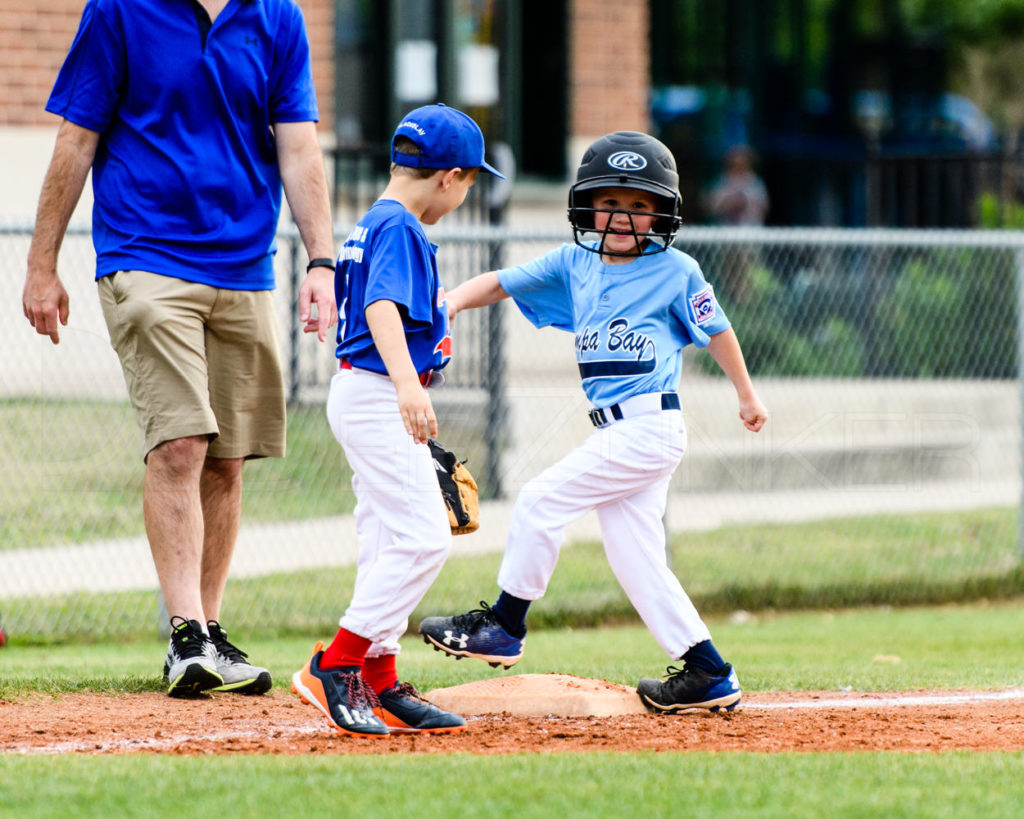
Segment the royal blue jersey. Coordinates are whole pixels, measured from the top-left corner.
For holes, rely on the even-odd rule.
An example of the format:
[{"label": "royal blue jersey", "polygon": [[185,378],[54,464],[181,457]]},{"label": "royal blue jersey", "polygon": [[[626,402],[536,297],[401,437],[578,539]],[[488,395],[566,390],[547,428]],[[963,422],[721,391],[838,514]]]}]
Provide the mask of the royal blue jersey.
[{"label": "royal blue jersey", "polygon": [[442,369],[451,357],[451,339],[445,292],[437,271],[436,258],[437,246],[430,242],[417,218],[396,200],[378,200],[360,220],[344,244],[336,268],[335,291],[339,312],[336,355],[341,359],[348,359],[353,366],[388,375],[384,363],[376,349],[365,316],[366,307],[376,301],[387,300],[397,305],[404,325],[406,340],[413,363],[418,373]]},{"label": "royal blue jersey", "polygon": [[193,0],[88,0],[77,33],[46,106],[48,111],[101,134],[93,167],[93,235],[97,256],[97,278],[124,269],[139,269],[230,289],[270,289],[274,287],[273,258],[282,194],[272,124],[318,120],[307,37],[301,11],[293,0],[230,0],[204,35]]},{"label": "royal blue jersey", "polygon": [[605,265],[598,254],[568,243],[528,263],[497,272],[500,284],[535,327],[551,326],[575,333],[575,348],[584,391],[594,406],[606,407],[638,394],[676,391],[680,383],[682,350],[688,344],[705,347],[712,336],[731,326],[695,259],[673,248],[654,254],[642,255],[625,264]]}]

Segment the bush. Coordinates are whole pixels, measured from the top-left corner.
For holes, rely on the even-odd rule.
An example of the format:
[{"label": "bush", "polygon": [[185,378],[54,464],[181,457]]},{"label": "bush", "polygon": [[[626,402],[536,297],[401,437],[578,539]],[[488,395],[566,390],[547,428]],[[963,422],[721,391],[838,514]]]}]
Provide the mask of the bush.
[{"label": "bush", "polygon": [[943,251],[938,249],[923,259],[911,259],[897,274],[889,296],[875,303],[876,325],[889,351],[883,374],[904,377],[961,378],[1012,378],[1016,370],[1016,278],[1009,254],[1003,251],[993,260],[991,254],[970,250]]},{"label": "bush", "polygon": [[[742,303],[730,304],[726,294],[719,295],[724,309],[736,328],[751,374],[758,376],[825,377],[977,378],[1014,378],[1017,368],[1017,278],[1012,251],[937,247],[910,251],[882,249],[834,256],[827,271],[803,269],[783,281],[776,272],[763,264],[748,268]],[[701,356],[701,368],[717,374],[717,366],[709,356]]]}]

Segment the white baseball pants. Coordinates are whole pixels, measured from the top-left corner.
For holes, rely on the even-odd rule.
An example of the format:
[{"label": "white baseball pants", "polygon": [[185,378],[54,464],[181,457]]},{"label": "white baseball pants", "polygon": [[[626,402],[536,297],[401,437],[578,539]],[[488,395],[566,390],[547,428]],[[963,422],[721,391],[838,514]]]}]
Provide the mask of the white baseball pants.
[{"label": "white baseball pants", "polygon": [[597,511],[608,562],[627,596],[659,644],[671,658],[678,659],[692,646],[711,637],[708,629],[668,565],[663,520],[670,478],[685,451],[686,435],[681,410],[655,411],[617,421],[592,433],[584,443],[523,487],[516,501],[497,585],[520,599],[535,600],[543,596],[556,565],[566,526],[593,509]]},{"label": "white baseball pants", "polygon": [[389,377],[358,369],[340,371],[332,379],[326,410],[331,429],[342,447],[353,473],[352,484],[356,499],[355,518],[359,544],[356,579],[351,601],[338,625],[373,642],[367,657],[399,653],[399,638],[405,631],[411,614],[441,570],[451,546],[451,530],[431,456],[426,444],[415,444],[403,425],[393,384]]}]

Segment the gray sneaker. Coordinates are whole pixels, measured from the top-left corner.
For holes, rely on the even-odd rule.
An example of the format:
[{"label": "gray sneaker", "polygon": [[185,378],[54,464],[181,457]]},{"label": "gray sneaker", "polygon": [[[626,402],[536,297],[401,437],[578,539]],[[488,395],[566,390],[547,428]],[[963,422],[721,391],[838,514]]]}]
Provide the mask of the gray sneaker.
[{"label": "gray sneaker", "polygon": [[270,690],[272,683],[270,672],[265,668],[252,665],[247,660],[247,654],[228,641],[226,633],[217,621],[211,620],[207,624],[211,642],[215,649],[217,673],[224,679],[222,683],[212,690],[255,695],[261,695]]},{"label": "gray sneaker", "polygon": [[171,634],[163,674],[168,683],[168,694],[173,697],[196,697],[207,691],[223,684],[224,680],[218,670],[217,652],[209,637],[203,632],[201,624],[197,621],[175,616],[171,618]]}]

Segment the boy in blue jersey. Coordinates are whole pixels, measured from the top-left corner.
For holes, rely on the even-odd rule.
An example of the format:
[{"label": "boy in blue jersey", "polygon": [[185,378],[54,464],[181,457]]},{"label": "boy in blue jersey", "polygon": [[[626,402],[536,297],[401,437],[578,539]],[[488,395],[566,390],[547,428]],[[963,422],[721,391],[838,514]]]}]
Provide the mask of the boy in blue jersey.
[{"label": "boy in blue jersey", "polygon": [[681,669],[670,665],[666,679],[641,679],[637,693],[651,710],[670,714],[687,708],[734,709],[742,696],[736,674],[713,645],[708,629],[667,564],[663,518],[670,479],[684,452],[686,439],[678,394],[683,346],[705,346],[736,388],[741,422],[751,431],[761,430],[768,413],[752,386],[736,336],[695,260],[670,246],[679,225],[678,173],[671,152],[655,138],[636,132],[615,132],[599,139],[586,152],[569,195],[569,216],[576,241],[523,265],[475,277],[448,294],[449,315],[511,297],[531,323],[574,332],[578,364],[595,431],[584,444],[529,482],[518,494],[497,583],[502,590],[495,604],[452,617],[427,617],[419,626],[426,643],[455,657],[475,657],[508,668],[522,657],[529,603],[543,596],[554,569],[566,526],[590,510],[597,510],[609,564],[638,613],[669,657],[684,662]]},{"label": "boy in blue jersey", "polygon": [[92,225],[98,290],[106,322],[144,438],[143,518],[171,629],[164,672],[170,696],[195,698],[210,690],[262,695],[273,685],[269,671],[249,662],[220,625],[220,609],[241,519],[242,471],[245,460],[285,455],[285,396],[273,299],[275,241],[284,191],[310,260],[299,296],[300,320],[323,341],[336,318],[333,289],[334,243],[326,177],[316,129],[318,114],[306,28],[296,0],[87,0],[77,32],[45,108],[62,119],[40,197],[23,292],[23,312],[35,330],[57,344],[69,316],[69,297],[57,273],[57,252],[91,169],[94,198]]},{"label": "boy in blue jersey", "polygon": [[341,370],[333,377],[327,404],[327,417],[352,469],[359,551],[354,591],[335,638],[326,649],[319,642],[310,661],[292,677],[292,691],[320,710],[340,734],[383,736],[390,732],[449,733],[465,730],[465,719],[426,702],[409,683],[399,681],[395,661],[409,616],[439,572],[451,546],[451,530],[426,441],[437,434],[437,422],[427,388],[439,384],[451,350],[448,310],[432,244],[423,230],[462,204],[480,169],[505,178],[484,161],[484,137],[475,122],[460,111],[440,104],[412,110],[399,124],[392,139],[391,178],[383,193],[350,233],[337,263],[336,296],[340,316],[337,350]]}]

